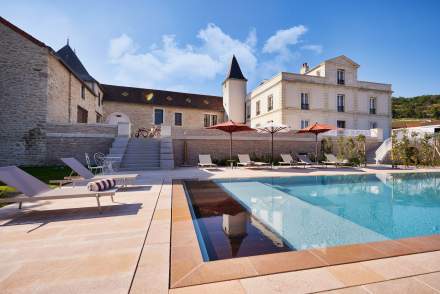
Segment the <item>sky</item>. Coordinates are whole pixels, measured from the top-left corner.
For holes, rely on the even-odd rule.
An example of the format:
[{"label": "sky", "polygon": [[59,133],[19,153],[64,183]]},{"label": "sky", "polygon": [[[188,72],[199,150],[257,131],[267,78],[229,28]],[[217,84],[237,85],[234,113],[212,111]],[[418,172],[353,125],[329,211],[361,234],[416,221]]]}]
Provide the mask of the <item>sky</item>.
[{"label": "sky", "polygon": [[142,0],[109,1],[1,0],[0,5],[0,15],[56,50],[65,45],[67,39],[91,75],[101,83],[208,94],[221,95],[221,84],[225,77],[231,57],[235,54],[244,74],[248,79],[248,92],[263,80],[283,71],[298,73],[302,63],[308,62],[312,67],[327,59],[344,54],[360,65],[357,79],[374,82],[391,83],[395,96],[413,96],[427,94],[440,94],[440,1],[347,1],[343,0],[333,1],[257,1],[224,0],[220,1],[171,0],[151,1]]}]

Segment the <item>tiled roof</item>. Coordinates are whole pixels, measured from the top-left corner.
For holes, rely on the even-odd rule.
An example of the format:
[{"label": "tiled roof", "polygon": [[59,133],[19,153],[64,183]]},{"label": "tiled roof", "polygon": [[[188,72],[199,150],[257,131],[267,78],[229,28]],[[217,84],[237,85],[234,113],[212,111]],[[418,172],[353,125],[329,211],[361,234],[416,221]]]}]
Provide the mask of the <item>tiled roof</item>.
[{"label": "tiled roof", "polygon": [[67,43],[66,45],[56,52],[56,55],[64,61],[83,81],[89,81],[94,82],[95,80],[87,71],[75,53]]},{"label": "tiled roof", "polygon": [[235,55],[233,55],[230,65],[228,73],[225,80],[230,79],[239,79],[247,81],[247,80],[244,76],[241,70]]},{"label": "tiled roof", "polygon": [[143,104],[165,106],[190,108],[203,109],[215,111],[224,111],[222,97],[216,96],[195,94],[169,91],[151,89],[139,88],[120,86],[101,84],[104,93],[103,100],[108,101],[122,102]]}]

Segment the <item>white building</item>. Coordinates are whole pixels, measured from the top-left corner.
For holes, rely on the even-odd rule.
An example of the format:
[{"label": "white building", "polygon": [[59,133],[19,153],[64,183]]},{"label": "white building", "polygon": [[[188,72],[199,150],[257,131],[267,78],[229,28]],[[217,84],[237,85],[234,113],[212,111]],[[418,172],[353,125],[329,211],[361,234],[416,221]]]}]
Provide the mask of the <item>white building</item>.
[{"label": "white building", "polygon": [[311,69],[304,63],[299,74],[282,72],[265,81],[245,95],[247,81],[243,75],[235,58],[233,57],[228,75],[223,84],[223,101],[227,119],[241,122],[245,121],[253,127],[257,127],[271,121],[287,125],[294,129],[299,129],[316,122],[332,124],[340,128],[358,130],[383,129],[384,138],[389,137],[391,129],[391,98],[392,92],[390,84],[386,84],[361,81],[357,80],[357,70],[360,65],[343,55],[326,61]]}]

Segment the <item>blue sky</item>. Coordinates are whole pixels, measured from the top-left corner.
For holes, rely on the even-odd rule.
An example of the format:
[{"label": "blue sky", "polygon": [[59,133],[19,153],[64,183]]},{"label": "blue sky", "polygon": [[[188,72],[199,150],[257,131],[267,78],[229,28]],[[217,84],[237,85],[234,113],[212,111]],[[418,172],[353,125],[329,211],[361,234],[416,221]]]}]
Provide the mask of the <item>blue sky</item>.
[{"label": "blue sky", "polygon": [[301,63],[307,62],[312,66],[323,60],[344,54],[361,65],[358,76],[360,80],[391,83],[396,96],[408,96],[440,93],[440,1],[238,1],[164,1],[44,1],[1,0],[0,15],[17,25],[56,50],[64,46],[67,38],[90,73],[102,83],[106,83],[220,95],[230,56],[235,53],[243,71],[249,80],[248,90],[279,71],[298,72]]}]

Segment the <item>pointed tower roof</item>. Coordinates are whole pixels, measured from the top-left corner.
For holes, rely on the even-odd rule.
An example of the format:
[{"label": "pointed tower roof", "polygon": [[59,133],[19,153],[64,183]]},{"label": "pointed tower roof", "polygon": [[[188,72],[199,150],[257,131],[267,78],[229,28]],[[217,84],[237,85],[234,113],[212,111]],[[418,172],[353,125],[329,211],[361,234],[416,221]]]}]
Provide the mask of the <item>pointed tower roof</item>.
[{"label": "pointed tower roof", "polygon": [[238,79],[247,81],[247,80],[244,76],[241,70],[235,55],[233,55],[230,65],[228,73],[226,77],[225,81],[228,79]]},{"label": "pointed tower roof", "polygon": [[66,45],[56,52],[56,55],[65,62],[70,69],[84,81],[95,81],[95,80],[87,71],[77,56],[68,43]]}]

